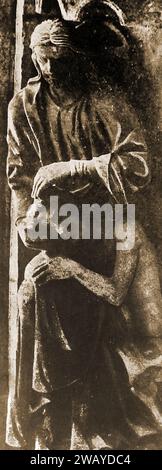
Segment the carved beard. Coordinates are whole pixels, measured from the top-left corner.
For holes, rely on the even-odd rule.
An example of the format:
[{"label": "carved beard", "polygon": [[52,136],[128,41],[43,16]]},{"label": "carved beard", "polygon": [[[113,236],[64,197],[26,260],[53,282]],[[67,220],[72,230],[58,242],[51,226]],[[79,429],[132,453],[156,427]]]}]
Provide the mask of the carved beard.
[{"label": "carved beard", "polygon": [[88,62],[86,58],[82,56],[78,56],[75,60],[64,57],[55,60],[53,64],[53,69],[52,73],[48,74],[43,74],[45,81],[48,82],[49,86],[54,89],[63,89],[65,92],[70,93],[74,91],[78,91],[85,90],[91,86],[91,80],[94,81],[95,73],[91,64],[87,64]]}]

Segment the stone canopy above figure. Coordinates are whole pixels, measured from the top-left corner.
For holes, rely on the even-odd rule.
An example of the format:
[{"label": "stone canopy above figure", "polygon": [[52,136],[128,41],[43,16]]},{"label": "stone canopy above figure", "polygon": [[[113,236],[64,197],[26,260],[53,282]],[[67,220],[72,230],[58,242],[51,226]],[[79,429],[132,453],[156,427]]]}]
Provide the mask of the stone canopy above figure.
[{"label": "stone canopy above figure", "polygon": [[35,10],[37,14],[42,14],[44,10],[48,9],[49,11],[58,4],[59,6],[62,18],[67,21],[71,21],[77,23],[88,20],[93,17],[93,18],[97,18],[101,17],[107,18],[117,24],[125,27],[126,19],[125,15],[123,12],[115,3],[109,0],[77,0],[71,1],[67,0],[35,0]]},{"label": "stone canopy above figure", "polygon": [[77,2],[66,2],[58,0],[58,2],[45,2],[38,0],[35,4],[36,12],[40,14],[46,11],[50,12],[52,5],[59,7],[58,11],[60,8],[61,17],[70,27],[75,29],[75,39],[78,44],[95,57],[105,56],[104,54],[112,53],[121,57],[126,53],[129,47],[129,32],[126,23],[126,19],[124,14],[120,8],[115,3],[108,0],[101,1],[95,0],[85,0]]}]

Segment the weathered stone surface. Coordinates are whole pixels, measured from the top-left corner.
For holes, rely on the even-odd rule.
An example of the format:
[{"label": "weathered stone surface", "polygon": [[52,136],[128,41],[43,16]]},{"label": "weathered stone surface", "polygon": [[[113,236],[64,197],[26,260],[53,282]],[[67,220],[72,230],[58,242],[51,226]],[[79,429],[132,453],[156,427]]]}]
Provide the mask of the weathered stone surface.
[{"label": "weathered stone surface", "polygon": [[15,23],[15,2],[12,0],[1,0],[0,17],[0,104],[0,159],[1,163],[0,168],[0,196],[1,200],[0,209],[0,223],[1,227],[0,232],[0,245],[1,249],[0,262],[0,337],[0,375],[1,393],[0,430],[0,448],[4,449],[5,419],[5,403],[7,388],[7,377],[8,347],[7,333],[8,329],[8,292],[9,238],[9,231],[10,219],[9,221],[10,194],[6,179],[6,163],[7,147],[6,143],[7,109],[8,103],[13,93],[13,78],[14,56],[14,49],[15,37],[14,33]]},{"label": "weathered stone surface", "polygon": [[[1,225],[0,236],[0,245],[1,249],[0,262],[0,303],[1,309],[0,334],[0,380],[2,393],[1,404],[0,408],[2,417],[0,420],[0,449],[4,448],[4,440],[5,410],[4,403],[7,391],[7,357],[8,353],[7,349],[8,345],[8,272],[9,250],[10,200],[10,193],[6,181],[6,156],[7,152],[6,137],[7,105],[13,93],[13,81],[14,59],[15,37],[15,0],[1,0],[0,17],[0,100],[1,104],[0,111],[0,151],[1,155],[0,178],[0,195],[1,199],[0,212],[0,221]],[[132,25],[137,38],[141,41],[141,46],[144,50],[144,54],[147,68],[152,79],[155,89],[156,103],[158,107],[158,112],[156,117],[157,123],[157,133],[154,134],[154,147],[151,149],[155,159],[153,164],[154,170],[152,183],[149,193],[139,196],[139,214],[157,250],[161,281],[162,281],[162,201],[161,187],[162,171],[160,140],[160,136],[159,131],[162,130],[162,98],[161,93],[162,65],[160,45],[162,40],[159,25],[161,10],[161,0],[117,0],[116,2],[123,9]],[[27,0],[25,4],[24,31],[23,87],[28,79],[34,72],[31,61],[29,47],[29,37],[36,24],[42,20],[42,16],[35,16],[35,4],[34,0]],[[20,280],[22,279],[25,266],[32,254],[20,244],[19,257],[21,259],[20,274]],[[145,7],[144,14],[142,10],[143,4]],[[150,113],[150,123],[153,117]],[[52,3],[57,4],[56,0]],[[146,102],[147,107],[150,104]]]},{"label": "weathered stone surface", "polygon": [[[59,10],[58,4],[57,0],[43,0],[43,4],[42,15],[50,13],[51,11],[56,9]],[[25,2],[25,12],[24,10],[25,15],[35,15],[36,9],[36,4],[40,4],[42,3],[35,0],[30,0]]]}]

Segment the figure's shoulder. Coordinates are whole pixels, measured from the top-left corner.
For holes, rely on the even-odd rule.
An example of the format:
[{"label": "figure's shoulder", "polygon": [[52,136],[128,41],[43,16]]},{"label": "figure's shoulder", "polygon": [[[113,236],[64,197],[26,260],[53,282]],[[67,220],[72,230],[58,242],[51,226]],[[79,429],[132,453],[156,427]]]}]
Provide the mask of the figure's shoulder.
[{"label": "figure's shoulder", "polygon": [[40,87],[40,81],[38,82],[33,81],[29,81],[25,87],[23,88],[17,93],[14,96],[11,100],[8,108],[9,110],[12,114],[17,113],[23,114],[21,113],[23,112],[25,107],[25,103],[28,101],[33,101],[35,96],[39,91]]},{"label": "figure's shoulder", "polygon": [[9,103],[9,106],[8,107],[10,111],[13,111],[18,108],[23,104],[23,93],[24,89],[22,89],[17,93],[16,93]]},{"label": "figure's shoulder", "polygon": [[111,84],[106,86],[102,88],[98,88],[98,90],[94,92],[92,98],[93,104],[96,110],[102,113],[110,114],[116,118],[123,120],[128,118],[136,121],[137,117],[136,112],[131,103],[130,103],[126,94],[123,90],[116,85]]},{"label": "figure's shoulder", "polygon": [[19,91],[21,92],[16,93],[12,99],[11,100],[8,106],[8,123],[13,123],[13,124],[21,122],[22,123],[24,122],[25,114],[23,98],[23,89]]},{"label": "figure's shoulder", "polygon": [[106,106],[108,104],[120,104],[120,102],[126,102],[126,97],[123,91],[116,85],[110,84],[105,84],[107,85],[99,86],[93,93],[92,98],[95,103],[99,105],[102,104],[103,106],[105,102]]}]

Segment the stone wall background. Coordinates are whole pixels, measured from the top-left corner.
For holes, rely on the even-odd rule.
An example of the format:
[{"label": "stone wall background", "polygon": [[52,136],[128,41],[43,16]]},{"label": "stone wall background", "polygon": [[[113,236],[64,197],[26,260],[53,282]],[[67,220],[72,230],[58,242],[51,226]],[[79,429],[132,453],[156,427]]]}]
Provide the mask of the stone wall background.
[{"label": "stone wall background", "polygon": [[6,401],[8,377],[8,353],[7,349],[8,345],[8,283],[9,261],[9,252],[10,204],[10,193],[7,186],[6,179],[6,156],[7,152],[6,137],[7,109],[8,103],[12,96],[13,92],[13,76],[14,64],[15,36],[14,32],[15,28],[15,1],[11,0],[1,0],[0,11],[0,448],[4,448],[5,415],[6,411]]},{"label": "stone wall background", "polygon": [[[160,276],[162,281],[162,183],[162,152],[161,148],[162,122],[162,93],[161,89],[162,77],[162,32],[160,28],[160,17],[162,20],[162,11],[161,0],[115,0],[127,15],[129,25],[143,53],[146,69],[151,80],[151,91],[145,87],[140,90],[140,99],[143,108],[149,116],[148,124],[148,133],[151,137],[151,151],[153,164],[152,181],[150,186],[138,199],[138,213],[144,224],[149,235],[157,249]],[[0,154],[1,158],[0,171],[0,449],[5,448],[5,425],[8,379],[8,283],[9,261],[10,205],[10,194],[6,180],[6,157],[7,153],[6,138],[7,108],[8,103],[13,94],[13,84],[15,41],[15,22],[16,0],[1,0],[0,11],[0,124]],[[44,0],[44,6],[45,10],[43,15],[35,15],[35,0],[25,0],[24,29],[24,52],[22,72],[22,85],[24,86],[31,74],[35,73],[30,57],[29,44],[29,39],[34,27],[48,15],[58,14],[57,0]],[[23,247],[19,241],[19,260],[21,259],[19,274],[19,283],[21,281],[26,263],[34,254]],[[142,87],[143,81],[138,77]],[[151,93],[147,100],[147,92]],[[127,83],[127,73],[125,79]]]}]

